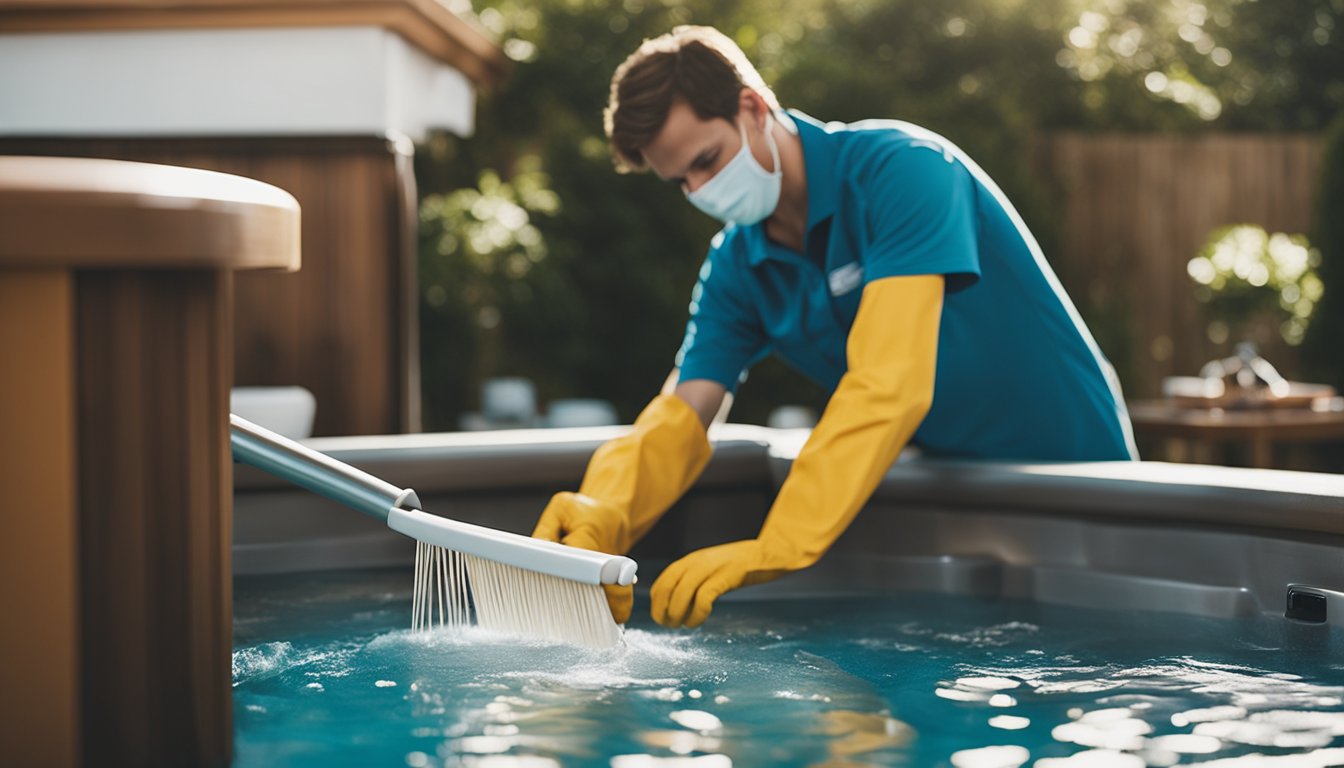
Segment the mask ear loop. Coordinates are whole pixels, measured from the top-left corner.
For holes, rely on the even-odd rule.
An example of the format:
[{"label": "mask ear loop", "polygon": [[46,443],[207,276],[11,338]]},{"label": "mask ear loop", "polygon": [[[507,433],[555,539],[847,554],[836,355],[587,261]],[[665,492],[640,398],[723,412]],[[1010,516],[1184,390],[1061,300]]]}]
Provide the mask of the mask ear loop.
[{"label": "mask ear loop", "polygon": [[767,112],[767,120],[765,128],[765,132],[766,138],[771,150],[772,162],[774,169],[771,175],[782,175],[782,169],[777,142],[773,136],[773,128],[776,122],[773,111]]},{"label": "mask ear loop", "polygon": [[[773,110],[767,110],[766,125],[764,130],[766,141],[771,151],[773,171],[767,171],[756,162],[753,155],[752,162],[763,172],[771,176],[780,175],[782,171],[777,143],[773,136],[772,127],[776,121],[773,114]],[[744,149],[750,154],[750,148],[745,127],[745,121],[739,126]]]}]

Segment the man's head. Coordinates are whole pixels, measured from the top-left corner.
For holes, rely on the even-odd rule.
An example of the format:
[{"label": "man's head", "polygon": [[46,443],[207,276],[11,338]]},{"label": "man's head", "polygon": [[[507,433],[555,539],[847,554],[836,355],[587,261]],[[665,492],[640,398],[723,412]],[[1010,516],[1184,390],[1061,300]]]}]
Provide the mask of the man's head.
[{"label": "man's head", "polygon": [[643,151],[662,131],[675,102],[684,102],[702,122],[719,117],[734,123],[742,103],[743,88],[756,92],[770,110],[780,109],[774,95],[737,45],[725,35],[711,27],[681,26],[662,36],[645,41],[616,71],[612,80],[609,103],[604,115],[605,130],[618,168],[622,172],[647,170],[648,164]]}]

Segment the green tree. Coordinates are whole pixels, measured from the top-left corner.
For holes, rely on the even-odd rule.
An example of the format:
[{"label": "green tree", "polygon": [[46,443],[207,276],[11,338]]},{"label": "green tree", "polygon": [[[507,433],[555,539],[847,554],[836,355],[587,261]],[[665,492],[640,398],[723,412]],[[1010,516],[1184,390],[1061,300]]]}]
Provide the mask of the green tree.
[{"label": "green tree", "polygon": [[1084,125],[1098,129],[1142,129],[1320,130],[1344,105],[1344,46],[1339,37],[1344,19],[1344,3],[1339,0],[1170,0],[1166,2],[1107,1],[1078,3],[1074,20],[1065,30],[1058,62],[1083,84]]},{"label": "green tree", "polygon": [[[487,258],[442,247],[455,228],[483,226],[463,201],[429,212],[421,259],[424,293],[422,340],[427,427],[452,428],[458,413],[473,408],[480,378],[519,373],[537,381],[542,399],[583,395],[610,398],[626,421],[633,417],[667,374],[684,327],[688,295],[716,224],[686,204],[677,190],[653,177],[613,173],[600,123],[612,71],[642,40],[684,23],[712,24],[736,39],[785,102],[826,121],[897,117],[934,129],[967,150],[1005,189],[1053,262],[1068,258],[1056,248],[1050,191],[1038,188],[1027,159],[1033,138],[1051,130],[1316,130],[1344,106],[1343,0],[795,0],[784,7],[761,0],[486,0],[478,15],[517,64],[507,81],[480,100],[476,135],[468,140],[438,136],[419,154],[417,174],[427,198],[464,189],[485,197],[499,194],[524,210],[543,247],[523,254],[528,269],[483,271],[483,264],[516,262],[519,244],[506,245]],[[776,363],[754,369],[733,416],[759,422],[775,403],[822,403],[818,390]],[[1125,378],[1127,318],[1122,307],[1092,306],[1076,295],[1081,311]],[[529,183],[554,194],[555,211],[532,208],[518,194]]]}]

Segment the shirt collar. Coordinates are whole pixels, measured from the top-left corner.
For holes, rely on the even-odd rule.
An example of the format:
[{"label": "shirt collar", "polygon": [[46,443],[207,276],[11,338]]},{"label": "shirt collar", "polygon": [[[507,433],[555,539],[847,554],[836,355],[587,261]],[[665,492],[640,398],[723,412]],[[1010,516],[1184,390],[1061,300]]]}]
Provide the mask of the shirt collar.
[{"label": "shirt collar", "polygon": [[[817,224],[834,215],[836,208],[835,162],[836,148],[831,132],[827,126],[798,110],[791,109],[786,111],[783,123],[799,136],[803,151],[808,200],[806,229],[809,234]],[[749,261],[755,267],[769,256],[763,224],[751,227],[754,242],[749,250]]]},{"label": "shirt collar", "polygon": [[803,147],[808,198],[807,230],[812,230],[817,224],[835,213],[837,204],[835,179],[836,147],[832,132],[828,126],[797,110],[788,110],[796,126]]}]

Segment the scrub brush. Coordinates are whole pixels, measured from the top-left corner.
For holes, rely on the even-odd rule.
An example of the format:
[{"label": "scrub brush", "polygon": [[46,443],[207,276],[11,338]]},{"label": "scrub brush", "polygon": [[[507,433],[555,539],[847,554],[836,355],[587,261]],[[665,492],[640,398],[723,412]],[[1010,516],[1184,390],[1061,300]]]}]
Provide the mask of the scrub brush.
[{"label": "scrub brush", "polygon": [[619,644],[622,633],[612,617],[601,585],[608,584],[627,586],[635,582],[637,566],[631,558],[600,553],[457,521],[426,513],[414,491],[400,488],[294,441],[231,414],[231,446],[234,459],[282,478],[325,497],[386,522],[388,527],[417,541],[412,613],[413,631],[474,622],[484,628],[541,639],[602,647]]}]

